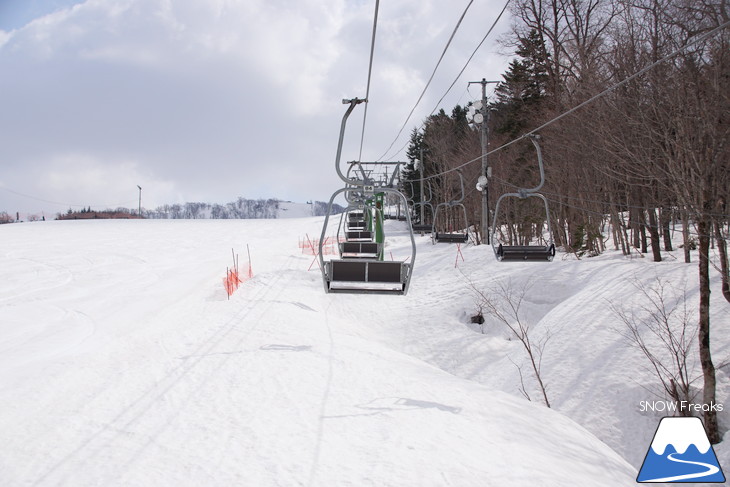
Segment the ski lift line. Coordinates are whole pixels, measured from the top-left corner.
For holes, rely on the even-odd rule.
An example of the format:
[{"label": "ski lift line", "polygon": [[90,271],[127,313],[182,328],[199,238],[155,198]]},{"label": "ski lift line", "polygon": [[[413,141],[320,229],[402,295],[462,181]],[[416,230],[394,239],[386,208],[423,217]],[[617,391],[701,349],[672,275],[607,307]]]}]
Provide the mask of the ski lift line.
[{"label": "ski lift line", "polygon": [[[438,109],[441,103],[455,85],[468,66],[475,55],[492,32],[506,10],[511,0],[507,0],[501,11],[485,35],[470,56],[452,83],[448,88],[444,94],[439,100],[436,105],[428,116],[433,115]],[[407,142],[404,146],[387,159],[392,159],[406,148],[409,142]],[[424,124],[422,123],[419,128],[422,128]],[[468,92],[468,84],[465,93]],[[460,97],[463,98],[464,94]]]},{"label": "ski lift line", "polygon": [[[468,84],[466,88],[464,90],[457,101],[457,105],[460,105],[466,94],[467,96],[468,90]],[[468,95],[471,97],[471,94]]]},{"label": "ski lift line", "polygon": [[[583,207],[569,204],[556,200],[549,198],[545,198],[549,201],[553,203],[571,208],[580,210],[586,213],[595,214],[597,216],[604,217],[607,215],[604,213],[598,212],[594,210],[590,210]],[[628,219],[624,221],[628,224],[640,225],[649,226],[644,220],[644,222]],[[688,229],[688,234],[699,237],[703,236],[712,238],[714,233],[709,235],[703,235]]]},{"label": "ski lift line", "polygon": [[[624,85],[664,62],[678,55],[696,44],[713,36],[730,25],[730,21],[726,21],[718,26],[693,40],[684,46],[663,57],[626,78],[618,82],[606,89],[563,113],[544,123],[538,127],[486,153],[487,156],[491,155],[512,145],[527,137],[535,134],[539,131],[562,119],[583,107],[599,99],[618,88]],[[459,170],[475,162],[483,160],[481,155],[451,169],[420,179],[413,179],[413,181],[417,181],[434,178]]]},{"label": "ski lift line", "polygon": [[[583,206],[573,205],[557,199],[545,197],[548,201],[557,205],[571,208],[583,211],[583,212],[602,217],[606,217],[606,214],[598,211],[588,209]],[[624,221],[628,224],[643,225],[648,226],[644,220],[644,222],[628,219]],[[699,237],[703,235],[688,229],[689,234]],[[506,184],[517,188],[517,186],[511,183],[506,182],[500,178],[495,178]],[[645,209],[644,207],[630,206],[622,205],[630,208],[641,209]],[[711,215],[725,217],[730,217],[730,215],[714,214],[709,214]],[[595,203],[602,203],[608,205],[612,203],[606,202],[600,202],[592,201]],[[558,196],[553,193],[542,193],[543,195],[548,194]],[[712,237],[712,235],[705,235],[703,236]]]},{"label": "ski lift line", "polygon": [[384,159],[393,146],[400,137],[408,122],[412,116],[415,110],[422,100],[435,75],[437,70],[441,63],[466,14],[475,0],[470,0],[460,17],[445,46],[431,74],[431,75],[417,100],[396,136],[389,146],[384,152],[383,155],[377,159],[380,160]]},{"label": "ski lift line", "polygon": [[[605,213],[598,212],[594,210],[590,210],[584,207],[570,204],[561,201],[545,197],[548,201],[557,205],[565,206],[571,208],[583,211],[583,212],[595,215],[601,217],[606,217]],[[623,221],[627,224],[643,225],[648,226],[646,222],[637,221],[629,219]],[[687,230],[689,234],[698,237],[703,236],[702,234],[695,232],[691,230]],[[711,238],[713,235],[703,235]]]},{"label": "ski lift line", "polygon": [[[586,203],[592,203],[611,206],[611,205],[634,209],[643,210],[648,209],[644,206],[628,205],[616,202],[611,202],[596,200],[589,200],[574,196],[563,195],[556,193],[542,191],[542,194],[552,196],[556,198],[562,198],[572,200],[579,200]],[[491,179],[498,181],[507,186],[518,188],[518,186],[494,175]],[[705,213],[710,216],[723,218],[724,219],[730,219],[730,214],[716,213]],[[549,200],[560,204],[567,204],[555,199],[551,199]],[[592,194],[599,194],[595,192],[589,192]]]},{"label": "ski lift line", "polygon": [[[376,0],[375,5],[374,17],[370,51],[369,63],[365,99],[369,101],[369,95],[371,80],[373,62],[378,18],[379,4],[379,0]],[[359,159],[362,159],[362,154],[364,139],[367,115],[368,107],[368,103],[366,103],[364,110],[359,155]]]},{"label": "ski lift line", "polygon": [[[507,0],[504,5],[503,8],[485,35],[467,60],[465,64],[452,83],[441,98],[439,100],[431,113],[432,116],[436,111],[441,103],[458,81],[477,52],[492,32],[506,10],[511,0]],[[467,92],[468,90],[468,84],[467,86]]]},{"label": "ski lift line", "polygon": [[[583,206],[573,205],[557,199],[546,197],[546,199],[550,202],[560,206],[564,206],[582,211],[591,214],[602,217],[606,217],[606,214],[598,211],[588,209]],[[644,225],[648,226],[644,220],[644,222],[629,219],[625,220],[627,224]],[[493,178],[513,187],[517,188],[517,186],[511,183],[505,181],[500,178]],[[644,207],[631,206],[622,205],[628,208],[645,209]],[[713,216],[730,217],[730,215],[716,214],[709,214]],[[691,235],[698,236],[702,236],[701,234],[687,230]],[[610,202],[602,202],[592,201],[595,203],[600,203],[610,205]],[[553,193],[543,193],[543,195],[549,195],[560,196]],[[707,236],[712,237],[712,235],[704,235]],[[575,197],[570,199],[576,199]]]}]

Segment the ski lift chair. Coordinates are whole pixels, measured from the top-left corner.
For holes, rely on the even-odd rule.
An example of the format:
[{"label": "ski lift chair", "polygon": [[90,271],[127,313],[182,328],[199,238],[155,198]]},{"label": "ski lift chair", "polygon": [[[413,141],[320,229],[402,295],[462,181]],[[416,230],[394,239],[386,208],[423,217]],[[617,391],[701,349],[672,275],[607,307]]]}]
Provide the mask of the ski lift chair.
[{"label": "ski lift chair", "polygon": [[[437,205],[433,218],[433,224],[434,228],[432,234],[433,242],[458,243],[466,243],[468,240],[468,218],[466,209],[462,202],[464,199],[464,190],[463,175],[459,172],[461,194],[459,199],[448,202],[441,203]],[[442,232],[438,231],[438,216],[442,209],[444,209],[444,215],[448,215],[448,210],[453,217],[457,212],[463,216],[463,222],[465,226],[464,232],[452,231],[446,231]]]},{"label": "ski lift chair", "polygon": [[[378,260],[381,248],[380,244],[372,241],[372,232],[346,232],[348,240],[340,244],[341,258],[325,261],[322,249],[322,240],[320,240],[320,247],[319,256],[325,291],[329,293],[372,294],[406,294],[409,288],[416,250],[415,240],[411,229],[410,233],[411,245],[411,256],[403,261],[386,261]],[[349,189],[343,188],[333,194],[330,200],[323,228],[323,236],[325,233],[333,202],[337,195]],[[388,192],[399,195],[405,203],[405,198],[399,191],[389,188],[378,188],[378,192]],[[408,227],[410,231],[410,216],[408,215]]]},{"label": "ski lift chair", "polygon": [[364,216],[363,211],[354,212],[348,213],[347,224],[347,231],[363,231],[367,230],[367,223]]},{"label": "ski lift chair", "polygon": [[[346,187],[336,191],[330,198],[320,239],[319,258],[325,292],[330,293],[373,294],[387,294],[406,295],[410,284],[416,253],[416,246],[410,219],[410,214],[406,212],[411,244],[411,254],[407,259],[400,261],[385,261],[367,258],[359,259],[333,259],[325,262],[323,252],[323,242],[335,198],[342,193],[352,192],[354,187],[363,194],[362,202],[375,193],[376,189],[363,173],[363,179],[355,179],[345,176],[340,168],[341,153],[347,119],[357,104],[367,101],[355,98],[350,100],[343,100],[343,104],[350,104],[342,119],[339,140],[335,162],[336,171],[341,180],[345,183]],[[391,193],[399,197],[407,207],[407,202],[404,195],[391,187],[377,187],[377,192]],[[349,243],[359,240],[353,237],[364,237],[366,233],[372,243],[372,232],[348,232]]]},{"label": "ski lift chair", "polygon": [[[413,209],[414,215],[418,215],[419,213],[417,209],[419,206],[423,208],[424,220],[426,215],[429,214],[432,221],[435,212],[433,206],[430,202],[433,196],[431,188],[430,181],[426,180],[429,196],[426,200],[414,204]],[[433,223],[425,223],[425,221],[420,221],[419,223],[414,223],[412,226],[413,231],[420,232],[426,232],[431,233],[433,229]],[[420,182],[423,184],[424,181]]]},{"label": "ski lift chair", "polygon": [[381,245],[375,242],[346,241],[339,244],[340,256],[344,259],[377,259],[382,247]]},{"label": "ski lift chair", "polygon": [[[548,202],[544,195],[538,193],[544,183],[544,169],[541,151],[538,141],[540,136],[534,135],[528,136],[536,149],[541,181],[536,187],[527,189],[519,187],[516,193],[505,193],[499,197],[496,204],[492,228],[492,245],[497,261],[552,261],[555,255],[555,247],[553,239]],[[543,200],[546,216],[548,235],[548,241],[546,245],[506,245],[502,243],[496,244],[496,233],[500,212],[500,204],[506,198],[517,198],[524,200],[531,197],[535,197]]]}]

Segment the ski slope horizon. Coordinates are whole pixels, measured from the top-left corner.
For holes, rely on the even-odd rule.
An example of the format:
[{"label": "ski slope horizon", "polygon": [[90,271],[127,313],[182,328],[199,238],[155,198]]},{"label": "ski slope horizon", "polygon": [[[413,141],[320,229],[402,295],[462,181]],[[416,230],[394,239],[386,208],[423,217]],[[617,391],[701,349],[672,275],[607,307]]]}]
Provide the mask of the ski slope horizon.
[{"label": "ski slope horizon", "polygon": [[[617,317],[610,312],[611,303],[638,303],[630,279],[649,283],[657,276],[685,285],[690,301],[696,294],[696,264],[628,259],[615,252],[582,261],[560,253],[554,263],[497,263],[489,247],[462,246],[463,262],[452,245],[431,245],[429,237],[418,237],[418,255],[408,296],[326,295],[313,256],[301,253],[299,240],[320,235],[322,216],[274,220],[131,220],[34,222],[1,226],[3,247],[0,287],[0,422],[6,440],[0,448],[1,485],[601,485],[632,485],[662,413],[639,412],[639,401],[658,399],[650,392],[656,383],[643,360],[617,332]],[[549,336],[542,367],[553,409],[541,406],[527,374],[524,381],[535,402],[520,396],[519,370],[525,355],[503,327],[487,322],[483,334],[468,318],[477,311],[468,282],[486,290],[494,281],[531,287],[524,306],[536,340]],[[727,306],[716,293],[712,297],[713,349],[718,365],[729,356]],[[248,245],[254,274],[228,300],[222,282],[233,249],[244,262]],[[410,247],[404,222],[386,221],[386,255],[405,259]],[[718,402],[728,402],[727,368],[718,368]],[[730,451],[723,442],[715,446],[720,463],[730,463]],[[719,414],[723,433],[727,428],[727,412]]]}]

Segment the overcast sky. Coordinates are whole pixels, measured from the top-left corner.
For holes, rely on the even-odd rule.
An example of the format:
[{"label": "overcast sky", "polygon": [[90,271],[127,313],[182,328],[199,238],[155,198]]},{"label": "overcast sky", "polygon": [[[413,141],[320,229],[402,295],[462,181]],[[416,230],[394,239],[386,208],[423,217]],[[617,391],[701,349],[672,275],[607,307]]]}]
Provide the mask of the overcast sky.
[{"label": "overcast sky", "polygon": [[[54,215],[71,207],[90,206],[95,209],[137,206],[138,185],[142,186],[142,206],[151,209],[163,204],[196,201],[222,204],[237,198],[277,198],[299,202],[315,199],[326,201],[341,186],[333,168],[344,98],[364,97],[375,0],[1,0],[0,5],[0,211]],[[419,96],[468,0],[383,0],[380,11],[362,160],[379,158],[396,135]],[[403,147],[410,132],[435,106],[501,10],[503,0],[475,0],[428,91],[395,147]],[[480,97],[480,86],[466,87],[469,80],[500,79],[509,61],[495,41],[510,28],[507,13],[442,104],[446,110]],[[350,161],[358,158],[364,104],[350,118],[343,158]]]}]

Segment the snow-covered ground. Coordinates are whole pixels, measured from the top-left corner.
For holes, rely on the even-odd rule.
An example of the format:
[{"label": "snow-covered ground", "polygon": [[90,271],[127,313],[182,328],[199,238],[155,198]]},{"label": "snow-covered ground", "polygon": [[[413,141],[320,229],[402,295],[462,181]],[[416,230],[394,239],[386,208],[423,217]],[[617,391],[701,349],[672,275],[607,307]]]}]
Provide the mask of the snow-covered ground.
[{"label": "snow-covered ground", "polygon": [[[553,263],[497,263],[489,247],[462,247],[463,262],[452,245],[431,245],[429,237],[419,237],[414,276],[408,296],[325,295],[316,263],[297,245],[304,236],[319,237],[322,217],[269,220],[133,220],[38,222],[0,226],[0,486],[297,486],[632,486],[662,413],[640,412],[640,401],[655,400],[656,382],[641,355],[619,335],[621,324],[610,304],[639,307],[640,301],[632,280],[650,284],[658,277],[686,289],[692,312],[697,298],[697,267],[672,258],[659,264],[614,253],[578,261],[560,254]],[[498,282],[514,290],[530,285],[522,306],[535,341],[549,336],[541,364],[553,409],[542,406],[522,348],[503,326],[489,320],[482,331],[468,319],[477,310],[470,283],[486,292]],[[717,365],[730,358],[728,305],[716,291],[712,296],[713,344]],[[249,245],[254,275],[228,300],[222,282],[234,248],[244,268]],[[411,250],[403,222],[387,221],[387,256],[404,260]],[[727,368],[718,369],[718,401],[730,405]],[[715,447],[721,465],[730,465],[730,450],[723,442]],[[520,366],[531,402],[520,395]],[[724,429],[729,422],[725,410],[720,416]]]},{"label": "snow-covered ground", "polygon": [[278,218],[301,218],[313,216],[313,208],[312,204],[304,203],[299,203],[287,201],[281,201],[279,204]]}]

